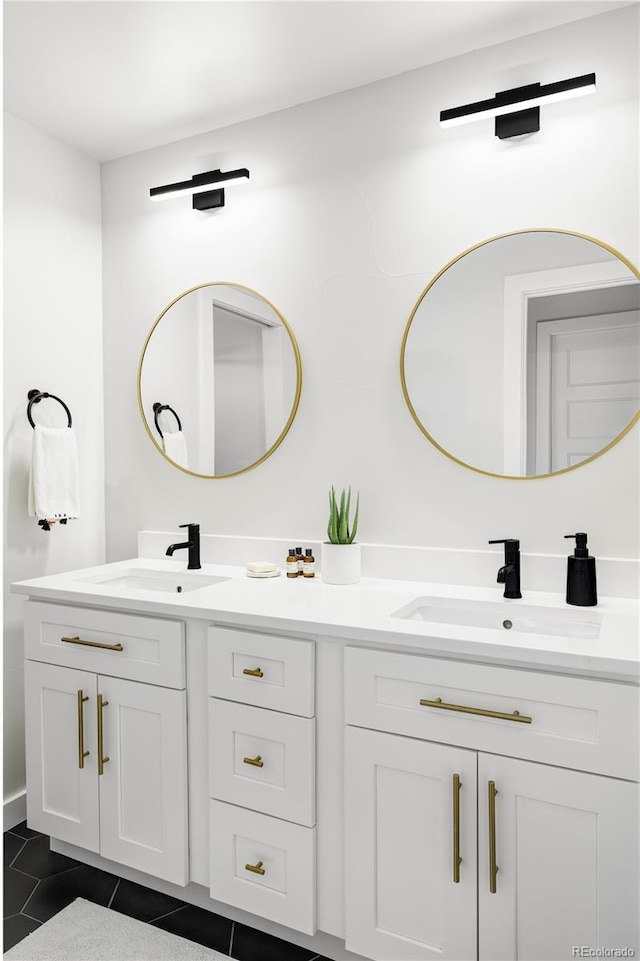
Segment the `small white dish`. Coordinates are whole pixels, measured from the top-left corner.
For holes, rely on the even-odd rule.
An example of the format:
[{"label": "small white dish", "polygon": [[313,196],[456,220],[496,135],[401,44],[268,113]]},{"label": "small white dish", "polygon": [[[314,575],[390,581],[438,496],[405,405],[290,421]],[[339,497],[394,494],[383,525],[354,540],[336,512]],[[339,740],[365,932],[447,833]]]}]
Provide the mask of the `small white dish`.
[{"label": "small white dish", "polygon": [[280,576],[281,572],[279,569],[274,571],[264,572],[251,572],[247,571],[247,576],[253,578],[267,578]]}]

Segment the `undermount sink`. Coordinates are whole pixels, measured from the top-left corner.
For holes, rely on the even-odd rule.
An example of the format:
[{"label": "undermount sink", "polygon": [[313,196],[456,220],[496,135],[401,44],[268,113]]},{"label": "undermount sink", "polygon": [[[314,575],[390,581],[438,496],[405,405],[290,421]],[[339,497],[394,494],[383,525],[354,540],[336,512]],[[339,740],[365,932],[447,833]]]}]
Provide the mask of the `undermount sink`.
[{"label": "undermount sink", "polygon": [[598,638],[602,619],[601,613],[568,610],[522,605],[518,602],[506,604],[502,602],[438,597],[420,597],[393,613],[392,616],[409,620],[430,622],[468,627],[495,629],[555,636],[587,638]]},{"label": "undermount sink", "polygon": [[228,577],[203,574],[195,571],[179,572],[172,572],[153,569],[145,569],[133,568],[119,570],[110,574],[101,574],[85,580],[91,583],[140,590],[155,591],[167,593],[179,593],[192,591],[217,584],[229,580]]}]

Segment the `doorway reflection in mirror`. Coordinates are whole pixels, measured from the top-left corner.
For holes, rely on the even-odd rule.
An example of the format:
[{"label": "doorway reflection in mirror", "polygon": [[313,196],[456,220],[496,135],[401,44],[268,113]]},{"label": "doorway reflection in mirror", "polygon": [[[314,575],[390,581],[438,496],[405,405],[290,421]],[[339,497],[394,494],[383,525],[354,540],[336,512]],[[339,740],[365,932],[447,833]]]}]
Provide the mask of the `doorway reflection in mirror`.
[{"label": "doorway reflection in mirror", "polygon": [[[248,288],[230,284],[206,284],[191,289],[171,303],[160,315],[146,341],[139,367],[139,401],[147,429],[156,446],[160,446],[151,428],[154,424],[153,406],[158,396],[171,394],[173,408],[179,410],[185,445],[189,452],[189,472],[208,477],[234,475],[260,463],[281,441],[294,416],[300,393],[300,363],[296,342],[284,319],[264,297]],[[166,448],[166,434],[161,443],[167,456],[179,467],[185,465]]]},{"label": "doorway reflection in mirror", "polygon": [[407,325],[403,339],[401,366],[404,392],[410,411],[424,434],[444,453],[468,467],[485,473],[513,477],[534,477],[569,470],[602,454],[637,421],[640,402],[640,275],[629,261],[602,242],[563,230],[530,230],[494,238],[466,251],[441,270],[421,294]]}]

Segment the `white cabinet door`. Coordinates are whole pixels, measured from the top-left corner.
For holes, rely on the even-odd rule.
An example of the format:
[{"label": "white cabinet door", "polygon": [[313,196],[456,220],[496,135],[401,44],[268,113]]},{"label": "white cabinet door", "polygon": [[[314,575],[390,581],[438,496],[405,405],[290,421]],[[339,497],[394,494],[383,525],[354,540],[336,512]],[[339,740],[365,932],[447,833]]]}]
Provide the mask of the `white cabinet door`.
[{"label": "white cabinet door", "polygon": [[[345,756],[346,803],[345,820],[346,948],[376,961],[421,961],[432,958],[468,961],[477,955],[477,757],[476,752],[350,727],[346,731]],[[459,837],[459,880],[454,880],[454,841]],[[454,813],[455,800],[459,800],[459,816]],[[461,786],[458,792],[454,775],[459,776]]]},{"label": "white cabinet door", "polygon": [[27,784],[27,821],[32,828],[95,852],[99,849],[98,780],[96,774],[96,734],[95,717],[97,686],[95,674],[37,662],[25,661],[25,708]]},{"label": "white cabinet door", "polygon": [[97,716],[98,729],[102,725],[103,758],[109,758],[103,765],[103,773],[98,778],[100,790],[100,853],[107,858],[181,885],[187,884],[187,762],[186,739],[186,692],[126,680],[99,676],[99,694],[102,698],[102,707]]},{"label": "white cabinet door", "polygon": [[[640,949],[638,938],[638,784],[496,756],[480,755],[478,772],[479,806],[479,961],[553,961],[574,956],[574,950],[586,945],[589,949]],[[490,892],[489,782],[499,792],[495,796],[495,893]]]}]

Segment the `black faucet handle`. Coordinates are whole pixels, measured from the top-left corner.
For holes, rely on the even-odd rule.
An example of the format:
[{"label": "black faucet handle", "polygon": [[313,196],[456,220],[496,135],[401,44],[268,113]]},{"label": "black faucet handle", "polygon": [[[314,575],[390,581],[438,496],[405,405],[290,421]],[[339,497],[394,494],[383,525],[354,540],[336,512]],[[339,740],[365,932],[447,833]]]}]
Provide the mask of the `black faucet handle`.
[{"label": "black faucet handle", "polygon": [[187,528],[191,531],[192,530],[198,531],[200,526],[199,524],[189,523],[185,523],[187,524],[183,524],[179,525],[179,528]]},{"label": "black faucet handle", "polygon": [[505,539],[488,540],[488,544],[504,544],[505,546],[509,546],[513,549],[519,549],[520,545],[520,541],[518,539],[509,538]]}]

